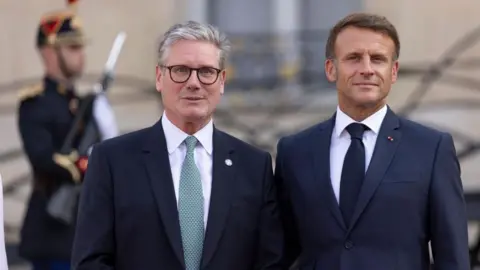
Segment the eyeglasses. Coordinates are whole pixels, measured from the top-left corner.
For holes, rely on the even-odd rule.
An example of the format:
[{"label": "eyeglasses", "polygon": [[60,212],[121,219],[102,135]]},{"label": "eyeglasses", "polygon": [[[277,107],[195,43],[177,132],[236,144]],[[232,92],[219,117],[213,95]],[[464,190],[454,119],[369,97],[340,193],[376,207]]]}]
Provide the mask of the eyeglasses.
[{"label": "eyeglasses", "polygon": [[175,65],[171,66],[161,66],[169,70],[171,80],[177,83],[184,83],[189,80],[193,70],[195,70],[197,75],[198,80],[203,84],[208,85],[214,84],[218,80],[219,75],[222,70],[212,67],[208,67],[192,68],[187,66],[181,65]]}]

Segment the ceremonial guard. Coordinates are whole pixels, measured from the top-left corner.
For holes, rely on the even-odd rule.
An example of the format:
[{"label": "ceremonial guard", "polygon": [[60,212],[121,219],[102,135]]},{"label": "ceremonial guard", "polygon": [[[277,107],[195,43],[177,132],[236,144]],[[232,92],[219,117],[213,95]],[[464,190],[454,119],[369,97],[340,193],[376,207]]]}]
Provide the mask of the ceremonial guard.
[{"label": "ceremonial guard", "polygon": [[[33,173],[33,186],[20,236],[21,240],[19,250],[20,255],[32,263],[34,270],[69,269],[72,244],[75,228],[74,222],[66,223],[52,216],[48,210],[50,201],[62,186],[68,185],[75,186],[81,182],[88,163],[85,156],[75,150],[84,135],[85,127],[78,130],[73,141],[74,150],[68,153],[62,153],[61,148],[71,130],[78,110],[85,98],[79,97],[75,89],[75,82],[82,74],[84,67],[84,49],[85,39],[81,23],[73,8],[50,13],[41,18],[37,35],[36,44],[44,66],[44,79],[38,84],[21,90],[18,112],[18,125],[23,148]],[[99,133],[99,141],[118,135],[113,112],[104,95],[98,95],[86,116],[82,118],[82,127],[93,121]]]}]

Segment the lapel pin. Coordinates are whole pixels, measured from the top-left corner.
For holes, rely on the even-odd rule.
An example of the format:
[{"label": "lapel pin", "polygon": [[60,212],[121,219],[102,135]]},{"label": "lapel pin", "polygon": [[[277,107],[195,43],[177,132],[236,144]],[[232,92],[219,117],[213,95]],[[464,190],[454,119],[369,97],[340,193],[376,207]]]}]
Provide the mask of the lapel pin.
[{"label": "lapel pin", "polygon": [[233,164],[232,161],[233,160],[227,159],[226,158],[225,163],[227,166],[231,166]]},{"label": "lapel pin", "polygon": [[388,135],[387,139],[392,142],[394,140],[393,137],[389,136]]}]

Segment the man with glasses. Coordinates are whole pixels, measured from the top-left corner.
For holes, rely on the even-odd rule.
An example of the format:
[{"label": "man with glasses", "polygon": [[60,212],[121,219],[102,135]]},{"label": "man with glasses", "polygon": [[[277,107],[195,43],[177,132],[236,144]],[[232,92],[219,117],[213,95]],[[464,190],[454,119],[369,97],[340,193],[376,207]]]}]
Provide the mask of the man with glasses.
[{"label": "man with glasses", "polygon": [[160,120],[151,127],[112,139],[96,146],[91,155],[80,201],[78,220],[72,263],[75,269],[148,269],[191,270],[202,269],[221,270],[282,269],[279,264],[283,247],[282,233],[278,215],[276,193],[273,183],[272,160],[268,153],[253,147],[217,129],[213,124],[212,115],[224,91],[225,75],[225,65],[230,46],[225,36],[212,26],[190,21],[170,27],[159,46],[156,73],[156,87],[162,97],[164,112]]}]

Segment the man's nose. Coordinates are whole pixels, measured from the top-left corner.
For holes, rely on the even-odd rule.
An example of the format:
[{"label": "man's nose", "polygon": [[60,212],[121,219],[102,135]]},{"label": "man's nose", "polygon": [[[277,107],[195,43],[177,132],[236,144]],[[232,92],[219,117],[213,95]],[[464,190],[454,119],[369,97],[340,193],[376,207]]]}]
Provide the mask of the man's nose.
[{"label": "man's nose", "polygon": [[192,70],[189,79],[187,81],[187,87],[195,89],[200,88],[201,84],[201,83],[198,78],[198,74],[196,70]]},{"label": "man's nose", "polygon": [[361,71],[360,73],[365,76],[370,76],[374,74],[374,71],[372,67],[371,59],[369,57],[365,57],[362,62]]}]

